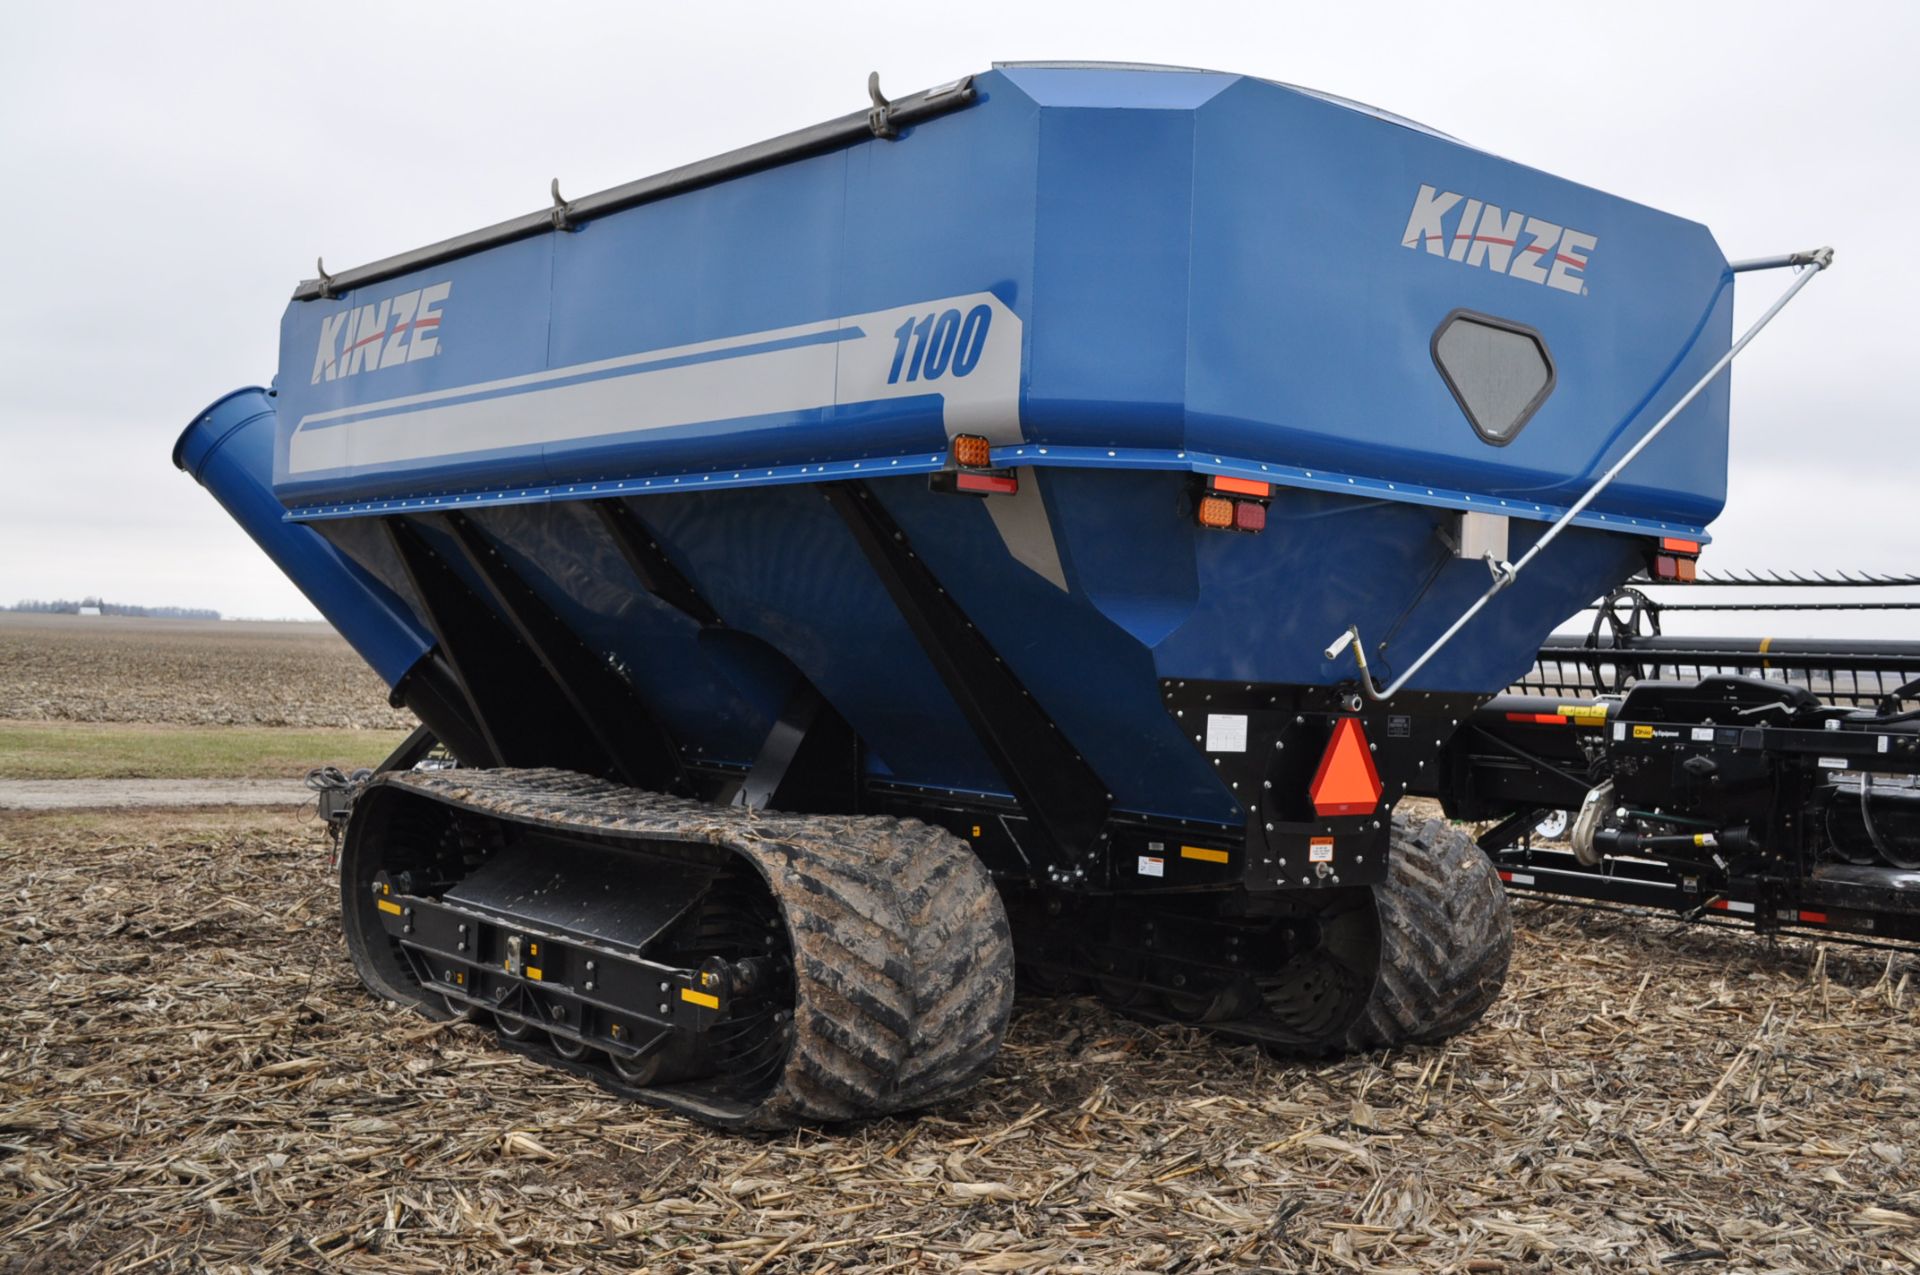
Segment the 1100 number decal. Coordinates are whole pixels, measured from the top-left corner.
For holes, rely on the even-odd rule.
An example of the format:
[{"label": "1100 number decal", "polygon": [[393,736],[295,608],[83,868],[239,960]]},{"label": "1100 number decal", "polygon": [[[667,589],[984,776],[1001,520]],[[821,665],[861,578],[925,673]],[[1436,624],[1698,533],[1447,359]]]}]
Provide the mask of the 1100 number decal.
[{"label": "1100 number decal", "polygon": [[957,308],[921,317],[910,315],[894,333],[897,343],[888,378],[888,384],[938,379],[950,370],[955,377],[965,377],[975,368],[982,354],[992,317],[992,309],[984,303],[972,308],[963,319]]}]

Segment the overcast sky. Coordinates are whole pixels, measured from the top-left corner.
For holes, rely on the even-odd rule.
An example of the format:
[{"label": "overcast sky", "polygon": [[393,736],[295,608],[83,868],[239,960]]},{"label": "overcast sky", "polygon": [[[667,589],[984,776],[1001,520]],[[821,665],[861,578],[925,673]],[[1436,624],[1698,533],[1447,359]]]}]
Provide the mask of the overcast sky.
[{"label": "overcast sky", "polygon": [[[862,107],[869,69],[896,95],[1003,61],[1054,58],[1154,61],[1231,70],[1308,85],[1394,110],[1502,155],[1707,223],[1731,258],[1833,243],[1839,258],[1735,366],[1732,490],[1709,567],[1920,569],[1912,443],[1920,385],[1914,342],[1920,115],[1920,6],[1901,3],[1560,5],[1091,3],[517,4],[88,4],[8,4],[0,18],[0,241],[5,263],[0,335],[0,599],[90,593],[135,603],[211,606],[233,616],[310,616],[313,611],[196,484],[169,466],[169,446],[191,414],[222,392],[273,376],[278,316],[317,255],[342,268],[542,206],[550,177],[575,196]],[[1750,275],[1742,311],[1752,313],[1785,279]]]}]

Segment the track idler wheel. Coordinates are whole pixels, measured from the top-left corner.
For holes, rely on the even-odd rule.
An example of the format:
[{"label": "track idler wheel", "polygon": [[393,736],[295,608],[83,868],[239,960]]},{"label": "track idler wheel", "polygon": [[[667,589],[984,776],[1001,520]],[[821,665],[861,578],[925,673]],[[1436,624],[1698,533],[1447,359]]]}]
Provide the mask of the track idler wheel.
[{"label": "track idler wheel", "polygon": [[1220,933],[1236,934],[1242,959],[1236,969],[1194,973],[1185,981],[1144,959],[1127,962],[1128,929],[1113,930],[1105,958],[1093,956],[1095,987],[1106,1001],[1131,1016],[1198,1026],[1287,1055],[1318,1056],[1442,1039],[1471,1027],[1499,995],[1511,956],[1512,936],[1505,895],[1491,860],[1462,833],[1440,820],[1418,822],[1395,815],[1391,829],[1390,864],[1386,881],[1371,887],[1356,886],[1267,898],[1268,905],[1292,909],[1267,916],[1245,909],[1215,915],[1163,905],[1161,927],[1172,940],[1163,950],[1191,966],[1216,947]]}]

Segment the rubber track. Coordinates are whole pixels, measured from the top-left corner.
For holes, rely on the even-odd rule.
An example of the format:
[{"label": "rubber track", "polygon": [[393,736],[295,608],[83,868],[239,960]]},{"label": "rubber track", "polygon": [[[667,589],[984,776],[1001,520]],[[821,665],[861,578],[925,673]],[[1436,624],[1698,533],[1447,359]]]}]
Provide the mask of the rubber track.
[{"label": "rubber track", "polygon": [[1012,937],[1000,898],[985,868],[964,841],[918,821],[874,816],[810,816],[714,807],[557,770],[458,769],[391,774],[379,780],[473,812],[530,825],[719,847],[748,858],[767,882],[785,916],[794,955],[796,1003],[788,1055],[779,1080],[753,1105],[692,1099],[671,1087],[632,1091],[718,1125],[769,1129],[884,1115],[940,1102],[968,1088],[989,1067],[1004,1034],[1014,992]]},{"label": "rubber track", "polygon": [[1417,823],[1394,814],[1388,880],[1374,887],[1380,929],[1381,959],[1368,1004],[1347,1031],[1348,1047],[1358,1050],[1440,1040],[1470,1028],[1497,998],[1504,983],[1512,951],[1512,927],[1504,891],[1490,858],[1462,833],[1438,819]]}]

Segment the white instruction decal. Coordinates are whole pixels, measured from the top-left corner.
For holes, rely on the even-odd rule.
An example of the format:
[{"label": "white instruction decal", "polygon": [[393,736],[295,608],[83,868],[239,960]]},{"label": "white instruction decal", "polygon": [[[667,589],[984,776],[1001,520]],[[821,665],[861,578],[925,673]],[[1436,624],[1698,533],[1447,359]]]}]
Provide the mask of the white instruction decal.
[{"label": "white instruction decal", "polygon": [[1236,714],[1209,714],[1207,719],[1206,740],[1206,752],[1245,752],[1247,747],[1248,719],[1246,715]]},{"label": "white instruction decal", "polygon": [[1159,857],[1145,856],[1139,856],[1137,870],[1139,876],[1164,877],[1164,859]]},{"label": "white instruction decal", "polygon": [[1693,742],[1702,742],[1711,743],[1714,738],[1714,729],[1710,727],[1694,727],[1691,731],[1691,738]]}]

